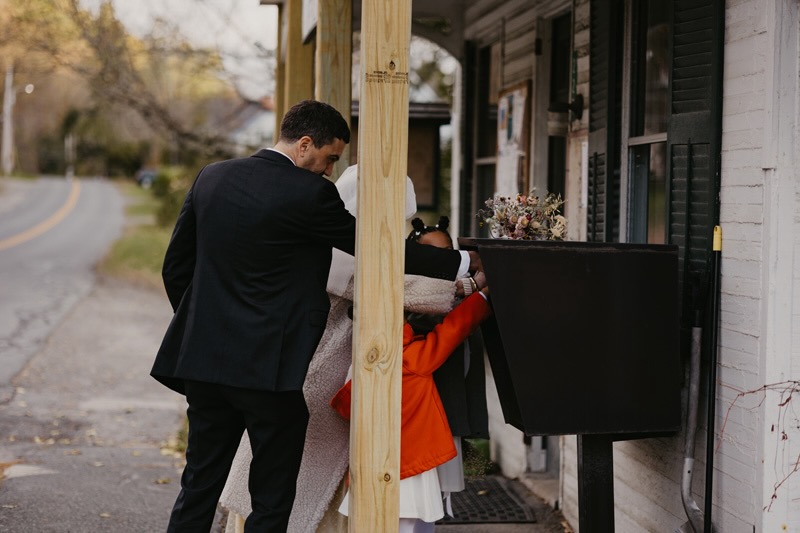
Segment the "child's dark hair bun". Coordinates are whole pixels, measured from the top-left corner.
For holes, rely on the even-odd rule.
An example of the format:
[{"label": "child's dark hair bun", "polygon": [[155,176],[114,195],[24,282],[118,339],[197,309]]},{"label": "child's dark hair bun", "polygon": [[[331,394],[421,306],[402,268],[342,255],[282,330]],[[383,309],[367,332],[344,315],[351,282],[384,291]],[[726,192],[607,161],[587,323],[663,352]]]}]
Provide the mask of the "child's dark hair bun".
[{"label": "child's dark hair bun", "polygon": [[411,223],[415,231],[419,232],[423,231],[425,227],[425,223],[421,220],[423,219],[417,217],[412,220]]},{"label": "child's dark hair bun", "polygon": [[411,224],[413,228],[407,238],[410,241],[418,241],[421,236],[433,232],[441,232],[450,237],[447,230],[449,226],[449,218],[446,216],[440,216],[438,223],[434,226],[427,226],[421,218],[417,217],[412,220]]}]

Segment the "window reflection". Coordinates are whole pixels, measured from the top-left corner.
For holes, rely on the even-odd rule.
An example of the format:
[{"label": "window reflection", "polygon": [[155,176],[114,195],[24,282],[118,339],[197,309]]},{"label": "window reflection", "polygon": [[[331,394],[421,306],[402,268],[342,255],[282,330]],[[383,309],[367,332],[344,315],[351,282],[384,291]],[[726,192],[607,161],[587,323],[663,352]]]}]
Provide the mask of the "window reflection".
[{"label": "window reflection", "polygon": [[633,215],[631,237],[630,241],[657,244],[666,244],[666,142],[655,143],[636,146],[631,149],[631,160],[630,164],[633,183],[632,211]]},{"label": "window reflection", "polygon": [[650,0],[636,4],[633,50],[633,111],[632,136],[641,136],[667,132],[669,75],[670,64],[668,3],[657,0]]},{"label": "window reflection", "polygon": [[[477,166],[476,195],[477,205],[476,212],[480,209],[485,209],[485,201],[494,196],[495,188],[495,178],[496,166],[492,164]],[[473,232],[477,237],[484,238],[490,237],[489,225],[484,224],[482,225],[478,224],[477,231]]]},{"label": "window reflection", "polygon": [[666,146],[665,142],[669,115],[669,76],[671,65],[669,11],[669,3],[658,0],[631,1],[632,21],[630,78],[631,82],[629,156],[630,200],[630,211],[629,240],[636,242],[662,244],[667,240]]}]

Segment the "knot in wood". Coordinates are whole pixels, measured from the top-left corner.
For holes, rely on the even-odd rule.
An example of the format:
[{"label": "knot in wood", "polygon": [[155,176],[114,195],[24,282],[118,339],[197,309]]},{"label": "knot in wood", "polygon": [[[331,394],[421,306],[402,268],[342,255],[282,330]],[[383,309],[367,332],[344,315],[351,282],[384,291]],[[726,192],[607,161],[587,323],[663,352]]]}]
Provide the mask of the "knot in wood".
[{"label": "knot in wood", "polygon": [[377,348],[373,348],[368,352],[367,357],[367,362],[371,364],[373,364],[378,360],[378,356],[379,356]]},{"label": "knot in wood", "polygon": [[392,59],[389,64],[389,68],[390,70],[394,70],[396,67],[395,63]]},{"label": "knot in wood", "polygon": [[391,475],[389,473],[385,473],[384,476],[384,481],[388,483],[389,482],[391,481]]}]

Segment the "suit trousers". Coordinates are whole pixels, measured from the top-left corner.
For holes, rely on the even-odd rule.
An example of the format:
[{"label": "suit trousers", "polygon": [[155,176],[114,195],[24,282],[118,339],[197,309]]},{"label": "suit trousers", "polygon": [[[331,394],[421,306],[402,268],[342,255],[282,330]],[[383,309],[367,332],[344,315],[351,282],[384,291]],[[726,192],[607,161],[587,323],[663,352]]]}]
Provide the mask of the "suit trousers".
[{"label": "suit trousers", "polygon": [[245,532],[286,532],[295,496],[296,480],[300,465],[309,415],[302,391],[273,392],[239,388],[215,384],[186,381],[185,386],[188,409],[189,432],[185,466],[181,480],[181,490],[171,513],[168,532],[208,532],[211,528],[218,501],[224,486],[243,433],[247,429],[253,453],[249,478],[249,486],[253,510],[245,522]]}]

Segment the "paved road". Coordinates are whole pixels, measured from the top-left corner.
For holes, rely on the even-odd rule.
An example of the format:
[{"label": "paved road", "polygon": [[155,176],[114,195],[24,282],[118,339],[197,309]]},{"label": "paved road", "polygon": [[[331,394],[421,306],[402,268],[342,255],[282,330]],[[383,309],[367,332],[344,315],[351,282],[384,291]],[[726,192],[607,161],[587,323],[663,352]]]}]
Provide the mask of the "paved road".
[{"label": "paved road", "polygon": [[4,180],[0,182],[0,322],[0,402],[7,401],[12,391],[8,383],[22,368],[68,311],[90,290],[94,281],[93,267],[120,233],[123,222],[122,198],[111,183],[97,180],[66,180],[62,178],[42,178],[35,180]]},{"label": "paved road", "polygon": [[[123,200],[111,184],[101,181],[80,181],[77,199],[74,185],[63,180],[44,180],[4,183],[0,196],[0,382],[5,398],[0,403],[0,532],[146,532],[163,530],[178,488],[182,457],[169,453],[168,441],[180,428],[184,406],[182,398],[156,383],[148,374],[159,341],[172,313],[163,294],[97,278],[92,267],[123,228]],[[71,194],[75,205],[46,231],[25,241],[17,237],[49,220],[70,202]]]}]

